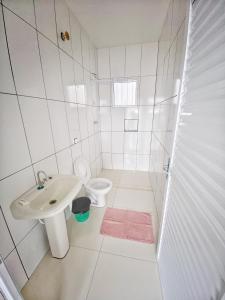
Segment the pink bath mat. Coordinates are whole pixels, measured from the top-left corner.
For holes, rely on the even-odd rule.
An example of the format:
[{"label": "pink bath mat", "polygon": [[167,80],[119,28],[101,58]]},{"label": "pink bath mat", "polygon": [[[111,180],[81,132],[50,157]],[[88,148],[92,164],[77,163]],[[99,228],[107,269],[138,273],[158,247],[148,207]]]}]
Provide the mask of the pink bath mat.
[{"label": "pink bath mat", "polygon": [[107,235],[118,238],[131,240],[138,241],[146,243],[154,243],[154,237],[153,232],[152,219],[151,214],[143,212],[132,211],[123,209],[111,208],[107,208],[105,213],[100,232],[102,234]]}]

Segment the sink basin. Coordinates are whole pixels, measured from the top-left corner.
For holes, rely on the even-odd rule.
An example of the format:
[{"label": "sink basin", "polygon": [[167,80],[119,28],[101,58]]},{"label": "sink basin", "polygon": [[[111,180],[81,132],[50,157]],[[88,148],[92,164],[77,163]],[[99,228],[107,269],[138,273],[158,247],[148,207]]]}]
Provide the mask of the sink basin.
[{"label": "sink basin", "polygon": [[70,175],[53,175],[44,185],[43,189],[38,189],[38,185],[34,187],[14,201],[11,205],[11,212],[15,219],[43,219],[45,224],[52,256],[58,258],[63,258],[69,250],[69,242],[65,217],[64,210],[74,199],[77,195],[82,187],[82,183],[78,177]]},{"label": "sink basin", "polygon": [[44,219],[53,216],[62,211],[69,205],[79,192],[81,188],[82,184],[79,178],[75,176],[65,175],[55,175],[45,183],[45,185],[43,189],[38,190],[36,186],[24,194],[13,202],[11,206],[11,210],[13,215],[16,219]]}]

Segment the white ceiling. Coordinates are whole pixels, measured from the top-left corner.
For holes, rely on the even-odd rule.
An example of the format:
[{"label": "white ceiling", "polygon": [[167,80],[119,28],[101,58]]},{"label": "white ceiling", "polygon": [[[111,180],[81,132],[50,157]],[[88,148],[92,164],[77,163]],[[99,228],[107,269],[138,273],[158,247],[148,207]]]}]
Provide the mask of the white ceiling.
[{"label": "white ceiling", "polygon": [[89,35],[96,46],[97,47],[107,47],[127,44],[131,44],[149,42],[158,40],[169,3],[169,0],[66,0],[71,9]]}]

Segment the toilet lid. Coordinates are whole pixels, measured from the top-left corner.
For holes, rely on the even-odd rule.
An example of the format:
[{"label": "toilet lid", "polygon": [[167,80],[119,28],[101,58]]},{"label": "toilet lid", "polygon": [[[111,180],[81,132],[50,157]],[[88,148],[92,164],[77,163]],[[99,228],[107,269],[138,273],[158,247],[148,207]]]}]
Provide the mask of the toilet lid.
[{"label": "toilet lid", "polygon": [[91,177],[91,173],[88,161],[82,157],[79,157],[79,158],[75,160],[74,165],[74,170],[76,175],[82,180],[83,184],[87,184]]}]

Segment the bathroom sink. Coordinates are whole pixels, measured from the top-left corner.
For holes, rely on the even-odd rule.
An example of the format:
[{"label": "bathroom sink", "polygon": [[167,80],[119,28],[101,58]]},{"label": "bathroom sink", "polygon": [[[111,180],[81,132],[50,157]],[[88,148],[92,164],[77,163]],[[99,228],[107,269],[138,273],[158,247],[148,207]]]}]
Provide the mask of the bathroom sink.
[{"label": "bathroom sink", "polygon": [[[11,212],[15,219],[42,219],[45,225],[51,251],[53,257],[59,258],[63,258],[69,250],[69,242],[65,217],[64,210],[74,199],[80,191],[82,186],[82,183],[79,177],[70,175],[54,175],[50,177],[46,177],[47,181],[42,181],[40,185],[34,187],[14,201],[11,205]],[[38,174],[40,173],[46,174],[45,172],[39,170]]]},{"label": "bathroom sink", "polygon": [[56,175],[51,177],[45,184],[43,189],[40,189],[36,186],[24,194],[13,202],[11,206],[11,210],[13,215],[16,219],[43,219],[51,217],[57,214],[65,209],[69,205],[79,192],[81,188],[82,184],[79,178],[75,176],[65,175]]}]

